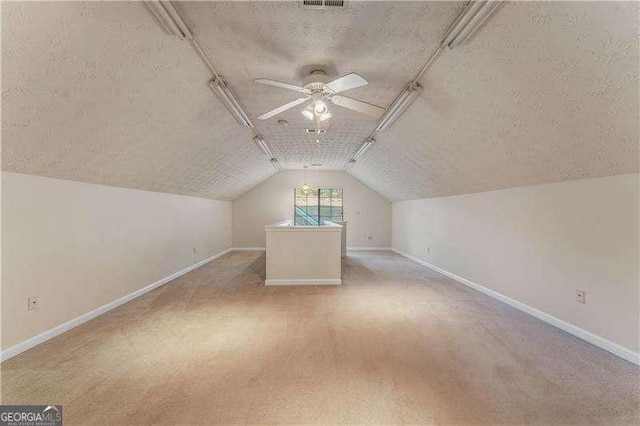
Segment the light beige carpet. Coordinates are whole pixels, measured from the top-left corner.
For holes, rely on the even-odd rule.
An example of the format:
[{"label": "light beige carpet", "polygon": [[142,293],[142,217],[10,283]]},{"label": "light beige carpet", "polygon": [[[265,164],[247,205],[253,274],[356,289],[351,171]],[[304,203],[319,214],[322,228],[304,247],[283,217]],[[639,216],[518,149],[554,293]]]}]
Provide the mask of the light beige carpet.
[{"label": "light beige carpet", "polygon": [[344,287],[263,287],[264,253],[234,252],[88,323],[2,364],[2,403],[63,404],[66,424],[343,423],[515,424],[636,424],[640,421],[638,367],[390,252],[352,252],[345,266]]}]

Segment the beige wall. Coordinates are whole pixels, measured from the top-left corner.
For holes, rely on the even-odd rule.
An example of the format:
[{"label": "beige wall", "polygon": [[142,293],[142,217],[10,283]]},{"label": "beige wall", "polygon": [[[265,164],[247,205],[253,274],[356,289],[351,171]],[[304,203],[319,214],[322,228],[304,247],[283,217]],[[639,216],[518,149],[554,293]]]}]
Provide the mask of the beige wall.
[{"label": "beige wall", "polygon": [[[190,197],[103,186],[2,172],[2,349],[7,348],[148,285],[229,248],[231,244],[231,203]],[[27,311],[27,299],[31,296],[39,297],[38,311]]]},{"label": "beige wall", "polygon": [[[308,184],[313,187],[344,187],[344,220],[348,222],[347,243],[348,247],[391,247],[391,203],[385,198],[362,183],[346,172],[338,171],[310,171],[307,176]],[[303,186],[304,175],[302,171],[281,171],[250,191],[233,201],[233,247],[265,247],[264,226],[288,219],[293,219],[294,201],[294,188]]]},{"label": "beige wall", "polygon": [[343,227],[335,225],[312,227],[299,227],[284,225],[266,227],[266,285],[292,285],[341,284],[341,241]]},{"label": "beige wall", "polygon": [[[639,258],[638,227],[639,175],[626,175],[519,188],[451,197],[399,202],[393,203],[393,247],[461,277],[469,280],[577,326],[636,352],[639,348]],[[576,303],[576,289],[586,289],[586,305]]]}]

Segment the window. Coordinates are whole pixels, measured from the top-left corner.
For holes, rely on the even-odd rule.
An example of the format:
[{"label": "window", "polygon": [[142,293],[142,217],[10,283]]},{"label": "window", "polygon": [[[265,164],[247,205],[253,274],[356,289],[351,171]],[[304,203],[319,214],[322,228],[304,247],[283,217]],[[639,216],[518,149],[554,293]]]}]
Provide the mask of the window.
[{"label": "window", "polygon": [[306,191],[301,188],[296,188],[294,192],[294,225],[305,226],[314,226],[323,225],[325,221],[343,221],[343,189],[339,188],[310,188]]}]

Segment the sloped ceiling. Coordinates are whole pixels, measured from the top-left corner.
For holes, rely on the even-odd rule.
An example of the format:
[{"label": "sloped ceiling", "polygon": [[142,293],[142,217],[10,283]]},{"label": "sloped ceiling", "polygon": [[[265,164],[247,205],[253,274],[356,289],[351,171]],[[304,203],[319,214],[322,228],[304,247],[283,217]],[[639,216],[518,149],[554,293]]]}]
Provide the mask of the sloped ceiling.
[{"label": "sloped ceiling", "polygon": [[[506,4],[470,44],[444,53],[422,79],[424,93],[351,170],[355,176],[391,200],[441,196],[638,171],[638,3],[520,2]],[[88,182],[220,199],[233,199],[276,172],[253,142],[253,131],[240,127],[206,85],[211,77],[187,44],[165,35],[142,3],[10,3],[2,3],[2,168],[6,170]],[[324,66],[333,77],[355,71],[367,79],[370,85],[347,92],[349,96],[386,107],[426,61],[464,2],[351,2],[347,11],[321,11],[301,9],[297,2],[179,2],[178,7],[216,68],[226,77],[285,168],[300,168],[303,164],[320,163],[319,169],[341,169],[375,125],[375,121],[344,109],[336,110],[327,133],[318,138],[303,133],[306,123],[297,108],[263,123],[255,118],[262,113],[296,98],[297,93],[253,83],[254,78],[264,77],[296,83],[316,64]],[[275,124],[278,117],[289,121],[287,128]]]},{"label": "sloped ceiling", "polygon": [[354,175],[391,199],[409,199],[451,195],[544,183],[638,172],[639,151],[638,56],[638,2],[524,2],[505,4],[470,44],[444,53],[421,80],[426,90],[389,131],[381,135],[362,161],[353,168]]},{"label": "sloped ceiling", "polygon": [[[436,2],[348,2],[348,10],[311,10],[300,8],[298,1],[288,2],[198,2],[180,6],[185,19],[199,37],[204,50],[209,53],[239,96],[252,118],[300,97],[296,92],[254,83],[254,79],[262,77],[298,84],[316,64],[325,68],[333,78],[355,71],[368,80],[369,85],[344,93],[349,96],[386,107],[409,80],[415,75],[464,3]],[[301,115],[302,105],[266,121],[255,120],[258,127],[285,168],[301,169],[303,165],[313,163],[323,164],[318,169],[342,169],[358,147],[374,128],[377,120],[348,110],[334,107],[328,133],[318,137],[304,133],[305,127],[314,127]],[[277,119],[285,119],[290,124],[285,129],[277,124]]]},{"label": "sloped ceiling", "polygon": [[219,199],[233,199],[273,174],[275,170],[253,142],[253,131],[240,126],[206,85],[211,76],[188,45],[164,34],[143,3],[109,2],[43,2],[2,2],[2,170],[94,183]]}]

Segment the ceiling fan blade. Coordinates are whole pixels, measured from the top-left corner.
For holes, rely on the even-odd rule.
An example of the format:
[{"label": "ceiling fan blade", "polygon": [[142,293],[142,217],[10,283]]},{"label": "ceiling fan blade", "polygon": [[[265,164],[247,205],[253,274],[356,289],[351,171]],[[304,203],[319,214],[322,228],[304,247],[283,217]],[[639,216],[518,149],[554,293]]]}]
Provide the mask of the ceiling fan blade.
[{"label": "ceiling fan blade", "polygon": [[261,79],[263,78],[254,80],[254,82],[263,84],[267,85],[271,85],[277,87],[298,91],[302,91],[306,90],[303,87],[290,84],[277,81],[268,79]]},{"label": "ceiling fan blade", "polygon": [[385,109],[381,107],[358,100],[340,95],[336,95],[331,97],[331,101],[336,105],[356,111],[367,115],[374,118],[380,118],[385,111]]},{"label": "ceiling fan blade", "polygon": [[341,77],[340,77],[324,85],[323,87],[330,89],[333,93],[337,93],[352,89],[363,86],[369,84],[364,78],[359,75],[355,73],[351,73]]},{"label": "ceiling fan blade", "polygon": [[258,119],[265,120],[270,118],[285,111],[298,105],[308,100],[310,98],[300,98],[279,107],[270,111],[259,116]]}]

